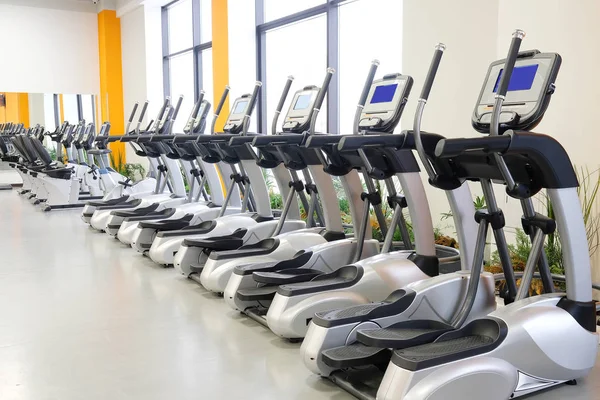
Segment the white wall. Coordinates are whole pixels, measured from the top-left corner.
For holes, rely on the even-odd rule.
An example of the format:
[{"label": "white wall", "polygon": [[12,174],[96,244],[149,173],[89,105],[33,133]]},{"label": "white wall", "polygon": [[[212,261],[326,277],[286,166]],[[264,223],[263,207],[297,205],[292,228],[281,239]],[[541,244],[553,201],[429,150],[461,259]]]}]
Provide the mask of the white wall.
[{"label": "white wall", "polygon": [[[246,93],[250,93],[253,89],[256,78],[256,55],[255,12],[255,2],[243,0],[229,0],[228,4],[229,54],[229,85],[231,89],[229,96],[231,107],[234,99]],[[256,131],[258,125],[256,108],[251,119],[250,131]],[[210,97],[212,104],[214,96],[220,99],[224,87],[215,87],[216,96],[207,93]],[[223,110],[222,113],[227,114],[230,110]],[[223,127],[216,126],[217,131]],[[261,95],[265,94],[261,90]]]},{"label": "white wall", "polygon": [[[29,113],[29,120],[30,126],[35,126],[36,124],[45,125],[44,98],[44,93],[28,93]],[[45,130],[54,130],[55,126],[47,126]]]},{"label": "white wall", "polygon": [[[498,57],[504,57],[508,47],[512,31],[517,27],[527,32],[521,49],[538,49],[543,52],[558,52],[562,57],[562,65],[556,83],[557,88],[544,119],[534,131],[547,134],[556,138],[565,148],[574,164],[579,167],[586,167],[593,171],[599,169],[598,151],[600,147],[596,131],[598,110],[600,106],[598,68],[600,61],[600,49],[596,44],[596,40],[600,35],[600,26],[596,17],[600,14],[600,2],[593,0],[579,0],[576,7],[570,2],[555,0],[531,0],[527,1],[501,0],[499,10]],[[600,281],[600,255],[597,251],[592,258],[592,263],[595,281]],[[558,23],[548,23],[553,20]]]},{"label": "white wall", "polygon": [[[139,7],[121,17],[121,38],[122,50],[123,84],[125,127],[133,106],[137,101],[139,104],[135,120],[130,129],[133,129],[134,125],[138,120],[142,106],[147,97],[147,87],[145,62],[146,56],[145,23],[144,7]],[[147,166],[147,160],[136,155],[130,145],[126,144],[126,154],[127,162],[132,163],[141,163]]]},{"label": "white wall", "polygon": [[[579,0],[576,7],[570,2],[558,0],[532,0],[526,1],[504,0],[500,2],[499,15],[498,57],[504,57],[509,45],[511,32],[516,28],[522,29],[527,33],[522,46],[523,50],[535,48],[543,52],[558,52],[562,57],[562,65],[556,82],[557,88],[551,104],[542,122],[534,131],[551,135],[559,140],[566,149],[575,164],[588,166],[594,170],[600,166],[598,159],[598,147],[590,144],[598,142],[593,127],[597,126],[597,115],[600,104],[600,79],[598,79],[598,66],[600,62],[600,49],[596,44],[596,38],[600,37],[600,25],[597,18],[600,13],[600,2],[593,0]],[[548,23],[555,20],[560,23]]]},{"label": "white wall", "polygon": [[[403,66],[402,72],[413,77],[415,82],[401,122],[403,129],[412,129],[413,119],[417,101],[432,57],[435,45],[440,42],[446,44],[447,49],[444,53],[438,73],[426,107],[422,125],[422,130],[437,133],[446,137],[460,137],[480,135],[471,128],[471,115],[490,62],[496,59],[498,0],[481,1],[477,0],[456,0],[452,2],[441,2],[434,0],[404,0],[402,55]],[[441,221],[441,213],[449,212],[449,206],[444,192],[428,185],[424,171],[423,177],[431,209],[434,225],[443,228],[450,225],[445,231],[451,234],[454,229],[451,220]],[[499,204],[512,217],[512,208],[503,202],[504,197],[500,195]],[[480,193],[478,185],[471,185],[474,195]],[[520,214],[516,214],[517,222]]]},{"label": "white wall", "polygon": [[0,87],[3,91],[14,92],[55,93],[99,93],[98,39],[97,16],[91,13],[0,4],[0,25],[3,31],[2,52],[10,61],[4,60],[0,65]]}]

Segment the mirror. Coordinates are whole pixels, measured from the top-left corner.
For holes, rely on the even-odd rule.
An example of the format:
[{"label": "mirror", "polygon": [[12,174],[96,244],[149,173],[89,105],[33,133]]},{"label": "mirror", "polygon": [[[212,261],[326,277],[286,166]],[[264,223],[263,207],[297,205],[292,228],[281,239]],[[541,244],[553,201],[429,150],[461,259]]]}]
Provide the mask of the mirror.
[{"label": "mirror", "polygon": [[[46,131],[53,132],[64,120],[74,125],[83,120],[87,123],[93,123],[98,130],[100,118],[96,95],[90,94],[68,94],[0,92],[0,124],[9,122],[18,123],[23,123],[25,127],[43,126]],[[17,173],[9,169],[3,168],[0,172],[0,185],[5,184],[18,183],[22,181]],[[43,142],[50,152],[56,158],[56,145],[47,136]]]}]

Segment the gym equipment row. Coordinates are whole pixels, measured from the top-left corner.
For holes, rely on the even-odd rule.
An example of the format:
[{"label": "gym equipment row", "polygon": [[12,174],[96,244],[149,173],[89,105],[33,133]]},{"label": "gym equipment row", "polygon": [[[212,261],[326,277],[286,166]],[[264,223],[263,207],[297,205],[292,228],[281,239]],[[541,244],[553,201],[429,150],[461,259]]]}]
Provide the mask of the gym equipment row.
[{"label": "gym equipment row", "polygon": [[[294,93],[280,127],[279,119],[295,79],[288,76],[268,135],[249,132],[250,120],[262,87],[257,81],[250,93],[235,99],[223,128],[217,131],[216,123],[230,91],[226,87],[205,134],[210,105],[201,91],[181,134],[172,131],[183,101],[166,98],[155,119],[142,129],[149,102],[144,103],[136,122],[138,103],[133,108],[124,135],[109,135],[110,123],[104,123],[96,136],[94,124],[62,125],[53,133],[9,123],[1,127],[1,159],[22,174],[24,185],[20,193],[46,209],[83,207],[81,218],[92,229],[108,234],[157,263],[174,269],[222,298],[233,309],[269,328],[278,337],[301,342],[301,358],[310,372],[330,380],[360,399],[398,400],[484,398],[501,400],[527,395],[585,377],[595,365],[597,351],[596,314],[586,231],[577,191],[578,181],[570,158],[559,142],[551,136],[533,132],[549,106],[562,60],[559,54],[519,50],[525,32],[515,30],[507,57],[490,64],[470,121],[480,137],[448,138],[421,129],[422,118],[446,47],[438,43],[418,101],[412,129],[395,133],[415,82],[408,74],[388,73],[376,78],[380,62],[372,62],[356,110],[351,134],[316,132],[315,127],[334,70],[327,69],[322,86],[304,85]],[[519,202],[523,211],[522,224],[533,245],[524,271],[517,282],[504,231],[506,222],[491,183],[504,185],[509,198]],[[433,223],[423,181],[423,171],[430,185],[446,193],[461,251],[435,244]],[[134,184],[108,166],[109,142],[127,142],[138,156],[147,158],[151,170],[146,178]],[[546,235],[560,235],[565,277],[552,276],[544,251]],[[486,237],[491,229],[504,273],[496,275],[483,271]],[[552,203],[556,219],[535,212],[532,197],[544,190]],[[281,210],[272,209],[264,170],[271,172],[284,202]],[[66,151],[66,165],[53,162],[42,143],[45,135]],[[353,222],[350,228],[343,222],[334,179],[341,183]],[[475,210],[468,182],[480,184],[487,208]],[[528,290],[534,277],[542,280],[544,295],[530,295]],[[372,237],[371,210],[383,234],[382,242]],[[564,280],[566,292],[557,292],[554,281]],[[504,289],[497,293],[498,280],[504,281]]]}]

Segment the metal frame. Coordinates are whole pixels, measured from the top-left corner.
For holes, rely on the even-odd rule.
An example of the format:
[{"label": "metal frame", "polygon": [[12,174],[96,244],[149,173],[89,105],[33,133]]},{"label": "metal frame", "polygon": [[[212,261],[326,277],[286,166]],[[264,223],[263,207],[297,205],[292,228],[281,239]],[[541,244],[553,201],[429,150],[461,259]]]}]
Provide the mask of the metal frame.
[{"label": "metal frame", "polygon": [[192,47],[171,53],[169,49],[169,23],[168,14],[169,8],[182,0],[175,0],[162,7],[161,13],[162,27],[162,43],[163,65],[163,90],[165,96],[176,95],[171,93],[170,74],[170,61],[173,57],[191,52],[193,56],[194,80],[194,102],[198,99],[200,91],[203,89],[203,80],[202,51],[212,48],[212,41],[202,42],[200,25],[201,23],[201,4],[200,0],[191,0],[192,8],[192,19],[193,43]]},{"label": "metal frame", "polygon": [[266,83],[267,70],[266,59],[267,48],[266,43],[266,35],[268,31],[325,14],[327,19],[327,67],[335,68],[336,72],[329,85],[327,100],[327,126],[328,132],[339,133],[339,76],[337,72],[339,67],[339,6],[350,0],[324,0],[321,4],[265,23],[265,7],[264,0],[255,0],[256,45],[257,57],[257,80],[262,81],[262,94],[257,109],[260,132],[268,132],[268,125],[266,107],[266,93],[268,89]]},{"label": "metal frame", "polygon": [[77,108],[78,118],[79,122],[83,120],[83,109],[82,96],[81,94],[77,94],[76,96]]},{"label": "metal frame", "polygon": [[53,94],[54,112],[54,116],[56,127],[58,128],[62,123],[60,119],[60,112],[59,95],[57,94]]}]

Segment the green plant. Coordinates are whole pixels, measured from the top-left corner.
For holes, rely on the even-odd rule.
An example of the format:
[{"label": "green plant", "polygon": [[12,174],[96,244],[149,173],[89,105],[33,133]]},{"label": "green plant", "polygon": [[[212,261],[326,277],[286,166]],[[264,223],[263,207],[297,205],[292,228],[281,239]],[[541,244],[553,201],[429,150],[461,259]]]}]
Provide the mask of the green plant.
[{"label": "green plant", "polygon": [[270,205],[271,209],[277,209],[281,210],[284,207],[282,195],[278,193],[272,192],[269,193],[270,201]]},{"label": "green plant", "polygon": [[48,152],[50,156],[51,160],[56,161],[57,161],[57,156],[56,149],[54,148],[50,148],[48,151]]},{"label": "green plant", "polygon": [[[473,203],[475,210],[480,210],[486,208],[485,196],[476,196],[474,201],[473,202]],[[444,220],[449,219],[453,217],[453,214],[451,210],[449,211],[441,214],[441,219]]]},{"label": "green plant", "polygon": [[[596,203],[600,186],[600,174],[598,169],[590,172],[587,167],[575,168],[579,183],[578,192],[585,224],[590,258],[597,251],[600,244],[600,218],[595,212]],[[515,271],[523,271],[531,250],[531,238],[519,227],[516,231],[516,240],[515,244],[508,245],[512,266]],[[546,242],[544,248],[550,270],[554,274],[564,274],[561,243],[558,231],[546,236]],[[547,217],[555,219],[554,208],[548,196],[543,194],[541,200]],[[501,264],[497,250],[492,256],[490,272],[501,272]],[[539,280],[534,280],[530,289],[530,293],[542,293],[543,289]],[[559,284],[559,287],[564,288],[564,284]]]},{"label": "green plant", "polygon": [[109,154],[111,164],[114,170],[125,177],[135,182],[144,178],[146,174],[146,170],[141,164],[137,163],[124,163],[123,156],[120,152],[117,158],[114,157],[113,153]]}]

